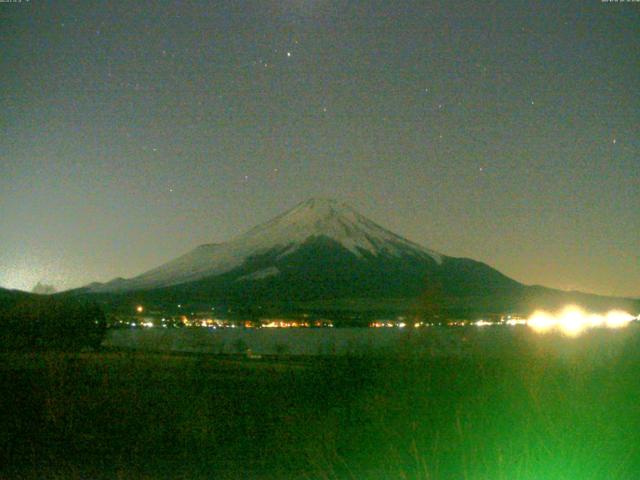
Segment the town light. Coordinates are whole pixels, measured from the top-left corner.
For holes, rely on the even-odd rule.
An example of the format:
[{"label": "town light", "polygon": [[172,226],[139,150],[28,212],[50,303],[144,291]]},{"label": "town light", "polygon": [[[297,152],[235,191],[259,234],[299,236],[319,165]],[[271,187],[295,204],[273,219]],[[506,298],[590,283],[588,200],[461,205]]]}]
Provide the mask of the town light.
[{"label": "town light", "polygon": [[539,333],[544,333],[549,331],[557,325],[557,321],[554,316],[546,312],[542,311],[536,311],[527,321],[527,325],[531,327],[535,331]]},{"label": "town light", "polygon": [[588,313],[579,307],[571,305],[554,314],[539,310],[529,317],[526,324],[538,333],[545,333],[554,330],[558,330],[565,335],[571,337],[576,337],[588,329],[593,328],[604,327],[612,329],[616,329],[625,327],[636,318],[625,311],[617,310],[611,310],[604,315],[592,313]]}]

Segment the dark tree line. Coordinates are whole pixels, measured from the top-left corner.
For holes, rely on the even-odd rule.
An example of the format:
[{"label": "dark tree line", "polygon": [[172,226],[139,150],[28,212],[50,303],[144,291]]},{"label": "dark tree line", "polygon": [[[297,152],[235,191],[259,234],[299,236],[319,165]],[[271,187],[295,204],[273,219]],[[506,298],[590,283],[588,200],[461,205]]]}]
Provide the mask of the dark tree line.
[{"label": "dark tree line", "polygon": [[85,348],[98,349],[104,337],[106,326],[105,316],[101,309],[95,304],[82,302],[74,299],[62,299],[48,296],[30,295],[17,298],[0,303],[0,349],[29,351],[48,350],[77,351]]}]

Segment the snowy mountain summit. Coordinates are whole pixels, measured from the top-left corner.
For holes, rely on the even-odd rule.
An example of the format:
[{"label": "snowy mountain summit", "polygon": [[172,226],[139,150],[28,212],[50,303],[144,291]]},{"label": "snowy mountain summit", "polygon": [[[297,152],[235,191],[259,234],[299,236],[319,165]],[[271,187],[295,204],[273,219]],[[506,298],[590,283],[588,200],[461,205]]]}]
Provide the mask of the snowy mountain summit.
[{"label": "snowy mountain summit", "polygon": [[376,256],[385,254],[395,256],[405,255],[409,253],[420,256],[428,255],[440,263],[441,257],[438,253],[428,250],[385,229],[358,213],[347,204],[331,199],[312,198],[300,204],[291,210],[262,225],[251,230],[238,240],[248,240],[267,247],[290,244],[289,251],[295,250],[300,244],[313,237],[325,237],[335,241],[357,256],[362,257],[365,252]]},{"label": "snowy mountain summit", "polygon": [[[185,255],[131,279],[118,279],[104,284],[89,286],[91,291],[102,292],[159,288],[191,282],[224,274],[245,265],[252,258],[277,251],[276,260],[284,259],[316,239],[329,240],[363,261],[374,258],[412,257],[441,264],[443,256],[390,232],[357,212],[347,204],[331,199],[312,198],[269,221],[226,243],[201,245]],[[280,274],[277,266],[270,265],[255,271],[245,273],[242,279],[255,280]]]}]

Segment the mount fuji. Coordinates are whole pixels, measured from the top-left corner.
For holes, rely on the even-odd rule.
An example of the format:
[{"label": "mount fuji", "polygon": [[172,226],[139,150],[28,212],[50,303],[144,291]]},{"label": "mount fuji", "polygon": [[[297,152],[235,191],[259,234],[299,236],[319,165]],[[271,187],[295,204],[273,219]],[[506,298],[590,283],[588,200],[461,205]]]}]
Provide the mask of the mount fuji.
[{"label": "mount fuji", "polygon": [[530,297],[560,298],[566,293],[540,287],[527,287],[483,263],[469,259],[450,257],[416,244],[389,231],[360,214],[345,203],[328,199],[310,199],[269,221],[228,242],[202,245],[180,257],[130,279],[116,279],[103,284],[94,283],[76,292],[112,298],[153,299],[164,302],[219,302],[241,304],[334,304],[346,301],[359,301],[367,305],[410,305],[412,309],[475,311],[497,312],[521,307]]},{"label": "mount fuji", "polygon": [[[236,271],[243,274],[236,279],[240,281],[258,280],[281,274],[278,265],[315,244],[327,246],[331,244],[336,249],[335,253],[368,263],[376,259],[390,259],[413,258],[419,261],[439,264],[443,263],[443,256],[433,251],[424,248],[392,233],[364,217],[347,205],[334,200],[322,199],[310,199],[287,212],[249,231],[236,239],[220,244],[205,244],[178,258],[129,280],[117,279],[106,284],[92,285],[91,290],[95,292],[157,288],[187,283]],[[268,257],[274,263],[260,268],[256,259]]]}]

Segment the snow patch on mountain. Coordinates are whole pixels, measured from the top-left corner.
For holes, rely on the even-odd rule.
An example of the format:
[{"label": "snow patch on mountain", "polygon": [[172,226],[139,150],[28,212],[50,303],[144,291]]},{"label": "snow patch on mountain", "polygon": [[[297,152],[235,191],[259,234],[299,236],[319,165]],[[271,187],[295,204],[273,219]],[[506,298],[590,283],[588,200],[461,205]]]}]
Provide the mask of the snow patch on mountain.
[{"label": "snow patch on mountain", "polygon": [[280,274],[280,270],[276,267],[267,267],[269,268],[262,269],[252,273],[240,277],[235,281],[257,280],[266,278]]}]

